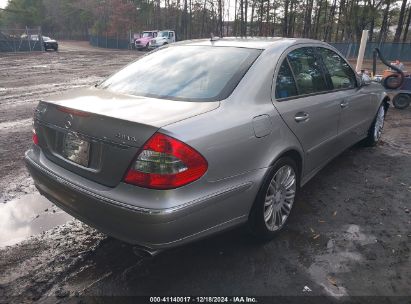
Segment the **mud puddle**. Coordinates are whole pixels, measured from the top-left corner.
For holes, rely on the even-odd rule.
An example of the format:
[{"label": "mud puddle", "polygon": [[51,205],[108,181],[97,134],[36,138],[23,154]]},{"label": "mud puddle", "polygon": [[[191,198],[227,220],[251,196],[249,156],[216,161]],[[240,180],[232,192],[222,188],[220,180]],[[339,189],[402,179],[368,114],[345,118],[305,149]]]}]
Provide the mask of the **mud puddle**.
[{"label": "mud puddle", "polygon": [[24,195],[19,198],[0,205],[0,248],[16,244],[30,237],[51,229],[57,226],[65,223],[73,219],[72,217],[57,207],[40,194],[39,193]]}]

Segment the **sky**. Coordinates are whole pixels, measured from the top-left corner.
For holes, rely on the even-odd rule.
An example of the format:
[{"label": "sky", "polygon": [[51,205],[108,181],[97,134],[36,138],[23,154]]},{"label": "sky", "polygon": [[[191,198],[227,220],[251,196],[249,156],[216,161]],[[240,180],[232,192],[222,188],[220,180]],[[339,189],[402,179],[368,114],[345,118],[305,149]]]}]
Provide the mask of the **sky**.
[{"label": "sky", "polygon": [[5,8],[7,4],[8,0],[0,0],[0,8]]}]

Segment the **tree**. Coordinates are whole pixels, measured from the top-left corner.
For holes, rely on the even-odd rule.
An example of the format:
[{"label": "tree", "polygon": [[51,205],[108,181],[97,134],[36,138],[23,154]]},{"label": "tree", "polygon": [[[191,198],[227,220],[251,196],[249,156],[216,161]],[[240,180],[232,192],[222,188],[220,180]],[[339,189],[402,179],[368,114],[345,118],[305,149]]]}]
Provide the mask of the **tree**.
[{"label": "tree", "polygon": [[404,23],[404,16],[406,9],[407,0],[403,0],[402,3],[398,21],[398,23],[393,41],[395,42],[399,42],[400,41],[400,37],[403,29]]},{"label": "tree", "polygon": [[381,27],[378,38],[378,43],[381,43],[385,35],[388,28],[388,18],[391,1],[390,0],[386,0],[386,6],[385,8],[382,22]]},{"label": "tree", "polygon": [[[364,28],[370,31],[370,41],[382,42],[386,40],[398,41],[407,41],[411,10],[408,0],[229,0],[10,0],[7,10],[1,13],[1,21],[4,26],[24,28],[26,26],[42,26],[44,32],[68,38],[80,35],[87,38],[89,33],[112,36],[124,36],[131,31],[135,32],[158,29],[174,29],[180,39],[205,38],[212,32],[219,36],[228,35],[259,36],[279,35],[290,37],[303,37],[321,39],[328,41],[358,41]],[[390,33],[390,24],[397,25],[395,33]],[[230,1],[235,8],[230,11]],[[233,21],[225,17],[234,16]],[[397,8],[397,2],[401,4]]]},{"label": "tree", "polygon": [[405,43],[407,39],[407,36],[410,25],[411,19],[411,4],[408,9],[408,16],[406,24],[404,31],[403,39],[402,42]]}]

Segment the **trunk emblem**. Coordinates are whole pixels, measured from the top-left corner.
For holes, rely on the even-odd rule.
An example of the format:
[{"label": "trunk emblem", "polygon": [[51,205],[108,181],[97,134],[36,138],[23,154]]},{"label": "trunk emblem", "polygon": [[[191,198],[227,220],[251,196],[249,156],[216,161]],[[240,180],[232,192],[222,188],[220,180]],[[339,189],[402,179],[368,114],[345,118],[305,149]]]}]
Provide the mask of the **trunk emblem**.
[{"label": "trunk emblem", "polygon": [[119,131],[115,136],[117,138],[121,139],[121,140],[137,142],[137,140],[135,136],[132,136],[120,133]]},{"label": "trunk emblem", "polygon": [[68,114],[70,115],[67,115],[66,121],[65,125],[64,125],[66,129],[70,129],[72,126],[73,118],[74,118],[72,114]]}]

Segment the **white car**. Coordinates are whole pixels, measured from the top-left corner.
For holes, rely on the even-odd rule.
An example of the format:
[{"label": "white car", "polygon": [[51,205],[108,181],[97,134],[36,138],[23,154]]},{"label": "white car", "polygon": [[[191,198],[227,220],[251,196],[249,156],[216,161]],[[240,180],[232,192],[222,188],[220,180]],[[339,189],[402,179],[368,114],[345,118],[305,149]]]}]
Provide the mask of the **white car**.
[{"label": "white car", "polygon": [[159,47],[175,42],[175,32],[170,30],[159,31],[157,37],[151,40],[150,43],[149,48],[153,49]]}]

